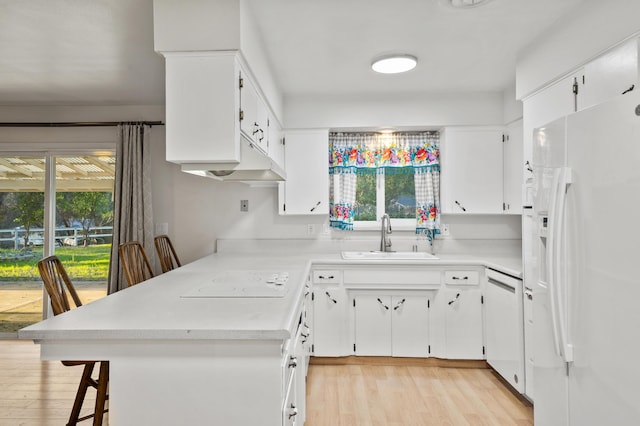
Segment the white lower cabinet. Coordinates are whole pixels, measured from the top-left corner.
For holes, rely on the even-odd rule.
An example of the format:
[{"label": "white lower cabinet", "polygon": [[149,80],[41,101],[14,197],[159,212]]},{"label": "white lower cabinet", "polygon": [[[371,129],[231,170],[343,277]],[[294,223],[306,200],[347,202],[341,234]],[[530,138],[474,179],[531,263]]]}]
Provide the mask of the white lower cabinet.
[{"label": "white lower cabinet", "polygon": [[438,293],[434,302],[434,310],[439,313],[441,324],[438,324],[442,329],[440,342],[444,344],[436,348],[436,356],[451,359],[484,359],[482,316],[482,293],[480,288],[443,288]]},{"label": "white lower cabinet", "polygon": [[362,294],[356,293],[353,297],[353,301],[355,324],[355,342],[354,351],[356,355],[371,356],[421,357],[429,357],[429,314],[430,298],[426,295],[392,295],[381,293]]},{"label": "white lower cabinet", "polygon": [[322,286],[314,286],[312,301],[313,299],[313,353],[317,356],[341,356],[350,355],[348,326],[347,315],[347,304],[348,300],[346,290],[338,286]]},{"label": "white lower cabinet", "polygon": [[451,270],[445,267],[371,265],[367,268],[340,267],[336,265],[331,268],[312,271],[313,295],[313,325],[312,332],[315,356],[348,356],[437,357],[451,359],[484,359],[483,310],[482,302],[483,280],[483,268],[463,265],[460,269]]}]

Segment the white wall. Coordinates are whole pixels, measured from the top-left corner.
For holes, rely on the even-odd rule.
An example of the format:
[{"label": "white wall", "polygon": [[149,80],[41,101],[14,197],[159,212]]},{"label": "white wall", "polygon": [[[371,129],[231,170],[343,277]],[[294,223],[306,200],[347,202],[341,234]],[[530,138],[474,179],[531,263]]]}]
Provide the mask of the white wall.
[{"label": "white wall", "polygon": [[519,53],[516,68],[517,87],[516,92],[517,99],[522,99],[536,90],[561,77],[571,70],[580,66],[597,56],[610,47],[640,32],[640,0],[586,0],[570,14],[555,22],[548,31]]},{"label": "white wall", "polygon": [[[278,215],[277,187],[253,187],[239,183],[221,182],[181,172],[179,166],[165,161],[165,135],[163,126],[154,126],[151,132],[153,150],[152,155],[153,207],[155,224],[165,223],[183,262],[194,260],[215,250],[215,240],[219,238],[242,239],[272,239],[285,238],[308,239],[370,239],[374,250],[379,237],[377,232],[351,233],[331,231],[329,235],[323,234],[323,225],[327,223],[327,217],[295,217]],[[408,108],[400,104],[370,104],[362,111],[342,110],[342,115],[335,115],[331,109],[318,108],[317,115],[327,127],[354,126],[371,126],[385,122],[381,118],[385,116],[395,116],[394,125],[420,125],[441,127],[437,124],[502,124],[502,93],[473,97],[466,106],[462,95],[456,95],[447,100],[441,95],[442,102],[427,102],[423,105],[411,104],[417,108]],[[164,106],[129,106],[121,107],[0,107],[0,121],[109,121],[164,120]],[[455,216],[443,217],[451,232],[450,240],[463,239],[520,239],[520,218],[516,216],[480,216]],[[416,236],[410,231],[403,232],[395,231],[394,236],[395,243],[416,241]],[[24,140],[28,140],[43,129],[23,129]],[[249,212],[240,212],[240,202],[243,198],[249,200]],[[316,224],[313,236],[307,233],[307,224]],[[86,137],[73,142],[80,146],[89,142]],[[115,142],[115,128],[108,128],[100,134],[108,134],[112,129]],[[0,150],[9,146],[7,142],[0,141]],[[437,109],[438,105],[445,105],[441,111]],[[16,139],[11,137],[14,149]],[[406,116],[405,122],[399,119]]]},{"label": "white wall", "polygon": [[516,89],[514,80],[513,84],[507,88],[503,92],[503,123],[508,124],[523,118],[523,104],[521,100],[516,99],[516,95],[515,93]]},{"label": "white wall", "polygon": [[284,128],[331,128],[378,127],[383,126],[437,128],[449,125],[503,125],[503,115],[502,94],[496,91],[488,93],[424,94],[416,93],[376,98],[365,96],[344,96],[340,97],[312,96],[284,97]]}]

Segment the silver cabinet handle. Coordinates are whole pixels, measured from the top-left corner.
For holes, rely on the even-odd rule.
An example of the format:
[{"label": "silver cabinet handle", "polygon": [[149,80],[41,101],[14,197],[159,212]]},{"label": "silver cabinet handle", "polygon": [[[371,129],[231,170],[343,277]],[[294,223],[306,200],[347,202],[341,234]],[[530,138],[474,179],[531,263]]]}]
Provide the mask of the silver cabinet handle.
[{"label": "silver cabinet handle", "polygon": [[533,299],[533,295],[531,290],[525,290],[524,293],[528,300],[532,300]]},{"label": "silver cabinet handle", "polygon": [[310,209],[311,212],[315,211],[315,210],[319,205],[320,207],[321,201],[318,201],[315,206]]}]

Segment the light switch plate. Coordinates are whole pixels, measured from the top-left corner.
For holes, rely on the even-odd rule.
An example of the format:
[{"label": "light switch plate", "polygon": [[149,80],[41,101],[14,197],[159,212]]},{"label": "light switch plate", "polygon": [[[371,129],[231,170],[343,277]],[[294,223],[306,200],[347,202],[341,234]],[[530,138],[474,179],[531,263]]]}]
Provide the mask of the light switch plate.
[{"label": "light switch plate", "polygon": [[240,205],[240,211],[243,212],[248,212],[249,205],[248,204],[248,200],[241,200]]}]

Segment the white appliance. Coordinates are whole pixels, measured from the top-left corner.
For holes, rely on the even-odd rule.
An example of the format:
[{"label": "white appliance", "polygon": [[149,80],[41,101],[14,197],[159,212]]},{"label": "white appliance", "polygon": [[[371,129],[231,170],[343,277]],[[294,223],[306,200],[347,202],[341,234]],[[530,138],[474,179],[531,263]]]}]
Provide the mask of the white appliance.
[{"label": "white appliance", "polygon": [[538,244],[537,277],[533,288],[534,369],[535,387],[534,418],[536,426],[638,425],[640,420],[640,280],[637,276],[640,266],[640,94],[632,92],[614,100],[570,115],[535,130],[534,161],[535,186],[534,197],[534,213]]},{"label": "white appliance", "polygon": [[485,319],[486,359],[493,369],[497,372],[516,390],[521,393],[525,392],[523,317],[523,289],[522,280],[489,268],[485,271],[487,280],[485,294]]}]

